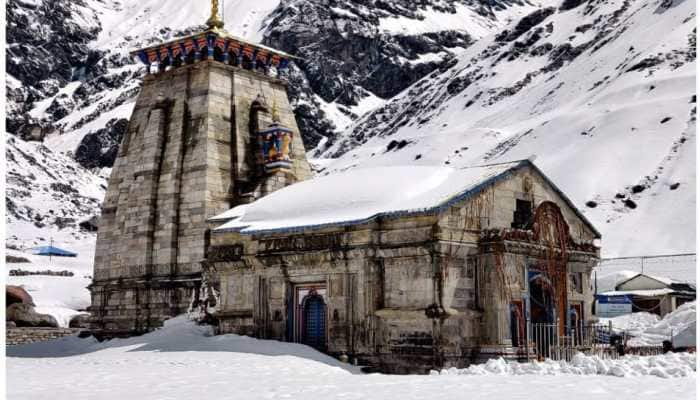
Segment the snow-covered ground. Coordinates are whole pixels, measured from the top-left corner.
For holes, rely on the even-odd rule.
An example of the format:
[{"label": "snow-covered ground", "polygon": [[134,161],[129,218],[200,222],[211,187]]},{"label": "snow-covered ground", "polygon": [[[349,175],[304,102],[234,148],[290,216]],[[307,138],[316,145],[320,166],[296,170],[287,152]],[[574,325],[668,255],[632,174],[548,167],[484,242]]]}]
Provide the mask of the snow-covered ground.
[{"label": "snow-covered ground", "polygon": [[[212,336],[209,328],[194,325],[183,316],[168,322],[163,329],[140,337],[99,343],[93,339],[64,338],[53,342],[7,347],[7,391],[9,399],[121,399],[125,398],[172,399],[210,398],[227,399],[269,399],[273,398],[310,399],[452,399],[476,398],[527,399],[536,394],[538,399],[619,399],[694,399],[696,395],[695,380],[695,356],[686,354],[643,358],[624,358],[609,370],[622,371],[618,376],[599,375],[600,364],[587,357],[579,357],[570,367],[559,365],[510,366],[499,360],[481,368],[485,375],[473,376],[447,373],[443,375],[403,376],[361,373],[359,369],[340,362],[303,345],[260,340],[234,335]],[[522,374],[509,374],[517,368]]]},{"label": "snow-covered ground", "polygon": [[91,282],[91,278],[83,276],[75,276],[71,277],[57,276],[33,275],[29,276],[7,276],[7,284],[21,286],[31,295],[36,306],[35,310],[39,313],[52,315],[61,327],[68,327],[71,318],[82,313],[78,310],[85,310],[90,304],[90,296],[87,287]]},{"label": "snow-covered ground", "polygon": [[568,375],[610,375],[619,377],[642,376],[655,376],[663,378],[682,377],[693,377],[695,373],[696,357],[694,353],[670,353],[654,356],[625,356],[617,360],[609,359],[603,359],[597,356],[587,356],[578,352],[570,362],[547,360],[543,362],[523,363],[508,363],[501,358],[492,360],[480,365],[474,365],[464,369],[451,368],[440,371],[432,371],[432,375]]},{"label": "snow-covered ground", "polygon": [[[80,227],[80,224],[99,215],[99,205],[103,199],[108,170],[89,171],[65,154],[53,150],[50,143],[28,142],[9,136],[5,139],[8,163],[6,172],[7,210],[5,230],[6,250],[7,255],[26,259],[30,262],[14,263],[5,262],[4,274],[7,284],[23,286],[33,298],[38,312],[53,315],[61,326],[67,326],[71,318],[89,305],[90,297],[87,288],[91,281],[95,244],[95,233]],[[29,252],[32,247],[51,245],[77,253],[77,257],[49,257],[34,255]],[[73,273],[73,277],[40,275],[8,276],[11,269],[19,269],[27,271],[69,271]]]}]

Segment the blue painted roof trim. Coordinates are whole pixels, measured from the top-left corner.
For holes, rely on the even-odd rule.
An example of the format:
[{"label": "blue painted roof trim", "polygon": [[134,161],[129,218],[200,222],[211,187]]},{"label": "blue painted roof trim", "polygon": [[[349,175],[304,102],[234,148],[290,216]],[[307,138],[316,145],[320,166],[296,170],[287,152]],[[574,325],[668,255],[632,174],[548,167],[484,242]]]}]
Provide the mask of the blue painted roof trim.
[{"label": "blue painted roof trim", "polygon": [[589,220],[578,210],[570,199],[538,168],[530,160],[518,160],[520,161],[490,164],[481,166],[490,166],[511,163],[518,163],[511,168],[487,179],[472,188],[458,194],[439,205],[423,209],[382,212],[363,219],[351,220],[320,224],[306,225],[282,228],[255,230],[244,232],[245,227],[224,229],[216,231],[220,233],[225,232],[238,232],[244,235],[261,235],[283,233],[301,233],[305,231],[342,226],[359,225],[371,222],[379,218],[397,218],[410,216],[427,215],[435,215],[440,213],[452,206],[479,193],[487,187],[513,175],[514,172],[526,167],[531,167],[545,180],[574,212],[594,233],[597,239],[602,237]]}]

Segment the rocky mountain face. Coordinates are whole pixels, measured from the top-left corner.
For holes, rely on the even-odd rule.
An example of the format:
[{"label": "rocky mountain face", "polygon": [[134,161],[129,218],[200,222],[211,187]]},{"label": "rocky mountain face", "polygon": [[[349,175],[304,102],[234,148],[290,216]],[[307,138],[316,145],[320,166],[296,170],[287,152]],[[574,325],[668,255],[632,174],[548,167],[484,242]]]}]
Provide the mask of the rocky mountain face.
[{"label": "rocky mountain face", "polygon": [[7,161],[6,182],[6,210],[7,216],[6,245],[13,248],[29,247],[48,243],[52,239],[61,244],[93,240],[96,225],[94,217],[99,215],[99,210],[106,188],[107,169],[93,172],[87,170],[70,157],[53,151],[41,143],[25,141],[13,135],[8,135],[6,141],[6,157]]},{"label": "rocky mountain face", "polygon": [[[352,109],[369,96],[387,99],[397,94],[424,76],[454,59],[454,50],[467,48],[476,39],[468,32],[468,26],[458,27],[444,26],[444,30],[426,31],[393,32],[381,29],[382,18],[419,22],[424,17],[421,11],[457,14],[456,5],[463,4],[458,1],[417,2],[327,1],[296,0],[282,3],[272,14],[264,38],[264,43],[301,57],[295,64],[305,79],[299,79],[300,85],[290,85],[292,98],[312,105],[307,109],[302,107],[299,114],[308,147],[313,148],[322,137],[333,137],[333,128],[338,128],[339,120],[331,127],[320,103],[332,103],[351,120],[359,116]],[[482,18],[497,20],[489,4],[477,3],[474,12]],[[431,57],[421,60],[426,55]]]},{"label": "rocky mountain face", "polygon": [[301,57],[296,63],[300,77],[290,88],[290,95],[297,104],[297,115],[309,149],[314,148],[323,137],[333,141],[336,133],[364,112],[401,92],[417,80],[438,69],[444,69],[454,64],[456,54],[485,34],[492,33],[509,21],[510,16],[536,9],[533,4],[521,0],[507,1],[473,0],[404,1],[292,0],[281,3],[268,18],[263,43]]},{"label": "rocky mountain face", "polygon": [[[365,108],[353,109],[363,98],[377,99],[372,104],[395,95],[417,80],[453,59],[456,51],[464,49],[480,35],[506,23],[510,13],[501,19],[499,12],[535,8],[523,0],[501,1],[442,0],[438,1],[362,1],[293,0],[280,2],[270,15],[254,17],[266,21],[260,32],[248,32],[249,24],[233,24],[232,31],[300,56],[291,78],[290,93],[307,146],[312,149],[323,137],[331,137],[363,112]],[[74,136],[61,151],[75,154],[83,137],[104,134],[104,124],[113,119],[129,118],[129,109],[121,106],[132,103],[138,91],[139,81],[144,72],[127,54],[130,49],[197,30],[204,18],[179,19],[159,18],[162,12],[152,2],[87,0],[72,1],[8,0],[8,98],[11,112],[7,115],[8,132],[23,135],[38,125],[48,134]],[[384,20],[396,21],[409,26],[414,22],[428,21],[428,25],[414,31],[381,27]],[[133,28],[122,32],[113,32],[119,18],[129,18],[123,23]],[[170,2],[173,10],[193,8],[187,1]],[[447,22],[436,23],[444,15],[453,17]],[[249,19],[250,15],[237,15],[228,19]]]},{"label": "rocky mountain face", "polygon": [[[95,39],[100,29],[99,22],[95,13],[86,7],[84,2],[63,0],[40,2],[8,0],[6,9],[7,15],[7,36],[6,69],[8,76],[7,90],[8,108],[6,115],[7,128],[10,133],[22,133],[30,118],[26,115],[37,101],[52,96],[73,79],[77,69],[88,70],[87,66],[101,57],[99,52],[91,51],[86,45]],[[60,100],[55,107],[59,107]]]}]

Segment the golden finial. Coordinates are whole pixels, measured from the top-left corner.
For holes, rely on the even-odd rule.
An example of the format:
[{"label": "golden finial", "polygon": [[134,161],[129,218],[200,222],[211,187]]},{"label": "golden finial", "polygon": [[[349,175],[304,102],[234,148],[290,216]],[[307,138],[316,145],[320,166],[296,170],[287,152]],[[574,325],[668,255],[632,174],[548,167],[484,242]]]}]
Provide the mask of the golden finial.
[{"label": "golden finial", "polygon": [[211,0],[211,14],[210,18],[206,21],[207,26],[211,29],[222,29],[224,26],[224,22],[220,19],[219,14],[219,0]]}]

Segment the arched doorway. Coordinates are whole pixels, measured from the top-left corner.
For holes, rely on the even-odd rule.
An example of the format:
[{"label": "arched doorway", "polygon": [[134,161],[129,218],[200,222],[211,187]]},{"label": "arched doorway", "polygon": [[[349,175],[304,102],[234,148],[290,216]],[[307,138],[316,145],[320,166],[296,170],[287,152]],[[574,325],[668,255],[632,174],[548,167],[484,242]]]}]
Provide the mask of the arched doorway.
[{"label": "arched doorway", "polygon": [[551,358],[552,354],[551,351],[552,345],[556,343],[558,332],[556,317],[556,304],[554,288],[551,281],[539,270],[529,271],[529,284],[530,328],[530,337],[535,346],[538,357]]},{"label": "arched doorway", "polygon": [[526,327],[523,309],[523,303],[520,301],[512,301],[510,305],[510,325],[511,341],[513,346],[518,347],[525,344],[526,338],[525,331]]},{"label": "arched doorway", "polygon": [[312,292],[304,298],[302,303],[303,309],[303,320],[302,343],[320,350],[325,350],[326,338],[326,305],[321,295]]},{"label": "arched doorway", "polygon": [[555,322],[555,315],[554,292],[551,282],[544,276],[540,273],[533,273],[529,280],[529,290],[531,323],[550,323]]}]

